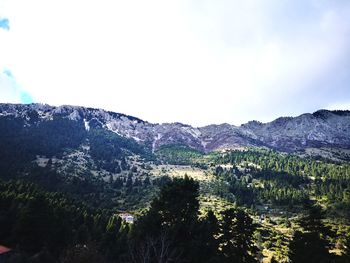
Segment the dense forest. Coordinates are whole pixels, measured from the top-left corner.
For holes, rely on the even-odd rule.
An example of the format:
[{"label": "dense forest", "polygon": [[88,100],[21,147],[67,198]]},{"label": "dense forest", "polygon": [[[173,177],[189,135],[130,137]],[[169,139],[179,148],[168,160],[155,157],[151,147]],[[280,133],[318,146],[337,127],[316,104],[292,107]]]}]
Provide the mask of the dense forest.
[{"label": "dense forest", "polygon": [[[16,247],[16,252],[12,257],[12,262],[66,262],[110,262],[230,262],[234,259],[239,259],[243,262],[253,262],[255,250],[253,239],[253,234],[255,226],[247,213],[239,209],[229,209],[220,214],[220,221],[211,210],[203,217],[199,218],[198,183],[187,177],[183,179],[175,179],[163,187],[158,197],[152,201],[150,209],[140,217],[132,227],[121,221],[120,217],[102,210],[92,209],[82,204],[68,199],[57,193],[49,193],[41,190],[32,184],[18,181],[8,182],[1,182],[0,208],[2,225],[7,225],[0,231],[0,240],[5,244],[11,247]],[[234,237],[238,237],[237,241],[230,241]]]},{"label": "dense forest", "polygon": [[[216,155],[212,160],[216,164],[214,174],[223,180],[229,183],[229,192],[235,195],[239,204],[252,205],[259,203],[270,203],[274,205],[286,206],[292,209],[307,202],[310,198],[316,200],[321,204],[327,207],[329,213],[333,213],[333,216],[350,217],[350,165],[347,163],[336,163],[325,160],[306,159],[291,155],[283,154],[268,150],[260,150],[252,149],[247,151],[233,151],[229,153],[221,155]],[[231,164],[230,168],[222,168],[221,164]]]},{"label": "dense forest", "polygon": [[[122,221],[120,217],[105,210],[91,208],[83,204],[65,197],[58,193],[48,193],[32,184],[19,181],[1,182],[0,209],[2,227],[0,234],[2,244],[16,248],[7,262],[258,262],[259,249],[256,239],[256,233],[260,227],[243,208],[229,208],[218,214],[210,210],[200,214],[199,209],[199,184],[192,179],[186,177],[182,179],[174,179],[162,187],[158,196],[152,201],[149,209],[143,213],[132,226]],[[321,207],[310,201],[304,204],[303,216],[298,219],[300,229],[295,231],[288,245],[290,262],[350,262],[349,237],[344,240],[344,252],[342,256],[337,256],[328,252],[336,245],[330,239],[335,233],[322,221],[324,213]]]}]

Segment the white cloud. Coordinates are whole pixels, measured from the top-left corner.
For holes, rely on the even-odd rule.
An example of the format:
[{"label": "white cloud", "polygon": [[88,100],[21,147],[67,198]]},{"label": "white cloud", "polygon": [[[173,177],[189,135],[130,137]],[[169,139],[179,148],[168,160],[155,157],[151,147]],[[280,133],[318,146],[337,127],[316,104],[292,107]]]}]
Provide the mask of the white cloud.
[{"label": "white cloud", "polygon": [[332,110],[349,110],[350,108],[350,101],[346,101],[348,102],[342,102],[334,104],[331,104],[325,107],[325,109]]},{"label": "white cloud", "polygon": [[1,100],[2,102],[13,103],[19,103],[23,102],[22,97],[23,99],[23,95],[27,96],[27,93],[26,93],[22,90],[18,84],[10,71],[6,70],[0,72],[0,88]]},{"label": "white cloud", "polygon": [[[8,17],[11,23],[11,31],[0,33],[0,68],[9,68],[16,76],[17,81],[39,102],[54,104],[71,104],[100,107],[137,116],[152,122],[180,121],[197,125],[226,122],[239,124],[250,119],[269,120],[280,115],[297,114],[322,108],[344,96],[344,79],[348,74],[347,63],[349,52],[350,5],[345,2],[337,4],[327,1],[294,1],[290,3],[270,0],[263,3],[256,1],[144,1],[78,0],[74,1],[34,0],[14,0],[8,1],[0,0],[0,5],[6,6],[3,16]],[[331,72],[344,72],[337,86],[338,94],[333,96],[312,96],[318,88],[324,94],[328,94],[333,82]]]}]

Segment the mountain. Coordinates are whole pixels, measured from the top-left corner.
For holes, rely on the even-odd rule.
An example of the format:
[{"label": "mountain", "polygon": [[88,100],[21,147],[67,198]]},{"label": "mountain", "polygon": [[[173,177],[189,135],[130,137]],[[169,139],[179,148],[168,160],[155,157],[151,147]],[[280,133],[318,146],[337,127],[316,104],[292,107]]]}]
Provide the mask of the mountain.
[{"label": "mountain", "polygon": [[308,113],[295,117],[282,117],[268,123],[263,123],[256,121],[251,121],[240,126],[236,126],[228,124],[212,125],[197,128],[180,123],[153,124],[135,117],[103,110],[97,109],[73,106],[62,106],[56,107],[43,104],[0,104],[0,117],[22,118],[26,126],[32,125],[34,118],[36,123],[48,123],[58,116],[84,125],[85,130],[98,127],[134,141],[154,152],[163,145],[169,145],[173,144],[184,145],[202,152],[207,152],[249,146],[263,146],[280,151],[293,152],[313,148],[330,147],[346,149],[350,148],[350,111],[336,111],[320,110],[313,113]]},{"label": "mountain", "polygon": [[[216,256],[228,239],[216,239],[225,235],[221,231],[232,230],[232,222],[243,220],[249,229],[252,222],[258,227],[256,234],[249,230],[260,252],[257,258],[263,256],[262,251],[268,251],[267,255],[274,255],[278,262],[288,262],[288,245],[298,239],[290,234],[309,229],[300,224],[312,202],[325,209],[325,222],[338,233],[329,237],[330,245],[325,251],[340,250],[350,227],[345,219],[350,218],[350,135],[350,111],[321,111],[296,117],[283,117],[269,123],[252,121],[240,126],[225,124],[196,127],[179,123],[153,124],[128,115],[90,108],[71,106],[56,107],[40,104],[19,105],[15,104],[0,104],[0,223],[6,227],[0,228],[0,242],[26,257],[32,257],[34,262],[58,262],[42,255],[52,255],[62,262],[95,262],[132,262],[127,259],[139,254],[134,248],[141,248],[140,253],[150,245],[134,243],[143,235],[137,227],[145,230],[144,237],[152,243],[152,250],[165,240],[178,251],[184,251],[181,242],[172,242],[184,225],[196,226],[191,233],[198,233],[194,243],[188,246],[188,251],[206,251],[202,246],[193,249],[204,240],[212,240],[217,247],[212,251]],[[170,233],[169,239],[161,233],[160,239],[154,239],[153,231],[172,224],[174,218],[178,218],[179,225],[175,224]],[[135,217],[135,227],[130,228],[120,217],[121,212],[128,212]],[[104,261],[92,259],[89,248],[97,255],[106,255],[110,260]],[[328,158],[303,158],[299,155],[315,155]],[[185,259],[186,262],[205,262],[201,260]],[[244,240],[231,236],[229,240]],[[78,256],[87,253],[82,261]],[[248,211],[246,216],[239,211]],[[228,222],[228,226],[222,227],[224,222]],[[220,258],[214,262],[226,261]]]}]

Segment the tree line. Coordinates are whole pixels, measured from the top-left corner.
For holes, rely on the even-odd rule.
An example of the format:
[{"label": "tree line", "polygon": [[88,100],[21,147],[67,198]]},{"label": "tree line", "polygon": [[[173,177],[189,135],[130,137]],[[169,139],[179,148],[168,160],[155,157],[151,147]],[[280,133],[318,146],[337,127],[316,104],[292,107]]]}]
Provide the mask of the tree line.
[{"label": "tree line", "polygon": [[[247,212],[239,208],[229,208],[216,215],[212,210],[203,214],[199,213],[199,184],[192,179],[185,177],[171,180],[162,187],[159,194],[144,213],[140,215],[134,225],[125,224],[121,218],[111,211],[91,208],[83,203],[67,198],[63,194],[45,192],[33,184],[20,181],[0,182],[0,222],[2,227],[0,231],[0,243],[15,249],[11,262],[130,262],[160,262],[258,262],[258,248],[254,234],[258,226]],[[300,230],[295,232],[289,245],[289,257],[291,262],[346,262],[350,259],[349,246],[345,246],[343,257],[338,257],[328,252],[334,245],[329,242],[329,237],[335,234],[323,223],[322,209],[310,203],[304,210],[304,214],[299,220]],[[344,243],[349,245],[349,239]]]}]

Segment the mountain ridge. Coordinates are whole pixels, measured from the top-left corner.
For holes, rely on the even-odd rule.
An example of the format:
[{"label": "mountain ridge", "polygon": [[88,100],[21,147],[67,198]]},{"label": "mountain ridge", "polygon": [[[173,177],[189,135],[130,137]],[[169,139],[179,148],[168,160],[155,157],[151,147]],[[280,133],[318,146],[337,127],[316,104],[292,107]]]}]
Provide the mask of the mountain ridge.
[{"label": "mountain ridge", "polygon": [[237,126],[226,123],[220,124],[213,124],[200,127],[196,127],[178,122],[168,123],[151,123],[130,115],[88,107],[64,105],[60,106],[51,106],[47,104],[18,104],[0,103],[0,116],[10,116],[27,118],[36,111],[38,121],[49,121],[55,116],[60,116],[75,121],[83,121],[86,129],[93,127],[100,127],[111,131],[121,136],[132,139],[141,144],[148,145],[154,153],[162,145],[178,144],[184,145],[202,152],[230,149],[238,147],[263,146],[280,151],[293,152],[310,147],[329,147],[350,148],[350,111],[341,111],[319,110],[312,113],[305,113],[295,117],[280,117],[270,122],[264,123],[254,120]]}]

